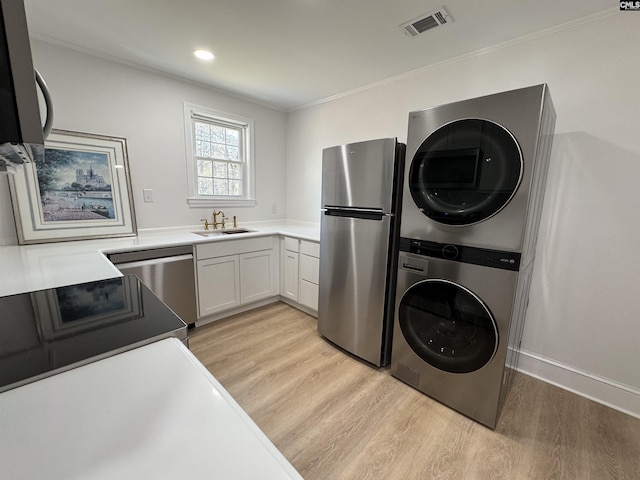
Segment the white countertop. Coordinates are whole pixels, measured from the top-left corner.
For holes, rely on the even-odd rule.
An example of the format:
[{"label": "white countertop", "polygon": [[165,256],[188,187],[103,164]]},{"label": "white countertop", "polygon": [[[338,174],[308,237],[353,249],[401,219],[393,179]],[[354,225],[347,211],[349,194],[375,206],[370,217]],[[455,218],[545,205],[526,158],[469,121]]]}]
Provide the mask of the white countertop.
[{"label": "white countertop", "polygon": [[10,479],[85,480],[110,479],[298,479],[302,478],[221,385],[177,339],[167,339],[87,365],[0,394],[0,477]]},{"label": "white countertop", "polygon": [[78,283],[88,282],[122,275],[106,258],[103,253],[134,250],[217,241],[225,241],[256,236],[279,234],[319,242],[320,232],[319,224],[289,221],[243,222],[239,227],[256,230],[252,233],[217,237],[205,237],[192,232],[204,230],[202,226],[141,230],[136,237],[128,237],[19,246],[0,246],[0,296],[8,295]]}]

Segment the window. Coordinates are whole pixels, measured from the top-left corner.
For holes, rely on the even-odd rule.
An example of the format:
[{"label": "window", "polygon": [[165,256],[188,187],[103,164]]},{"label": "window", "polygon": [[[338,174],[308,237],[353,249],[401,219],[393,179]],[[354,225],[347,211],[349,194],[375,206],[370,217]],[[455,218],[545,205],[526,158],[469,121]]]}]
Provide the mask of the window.
[{"label": "window", "polygon": [[193,105],[185,104],[185,127],[187,142],[187,164],[189,176],[189,194],[188,203],[192,206],[255,205],[253,182],[252,135],[253,120]]}]

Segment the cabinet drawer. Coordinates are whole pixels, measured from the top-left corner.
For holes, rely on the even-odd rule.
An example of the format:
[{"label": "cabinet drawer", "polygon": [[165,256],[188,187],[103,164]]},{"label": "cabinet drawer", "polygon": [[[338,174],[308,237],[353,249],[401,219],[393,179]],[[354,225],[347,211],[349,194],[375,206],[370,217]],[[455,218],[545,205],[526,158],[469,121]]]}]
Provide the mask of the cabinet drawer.
[{"label": "cabinet drawer", "polygon": [[273,237],[264,237],[252,238],[237,240],[220,240],[207,243],[198,244],[195,246],[196,256],[198,260],[223,256],[232,255],[255,251],[266,250],[273,248]]},{"label": "cabinet drawer", "polygon": [[319,310],[318,309],[318,285],[308,282],[304,280],[300,280],[299,291],[299,303],[315,311]]},{"label": "cabinet drawer", "polygon": [[298,239],[293,238],[289,237],[284,237],[284,246],[285,250],[286,250],[294,252],[299,252],[299,243]]},{"label": "cabinet drawer", "polygon": [[317,285],[319,282],[319,259],[315,257],[310,256],[301,254],[299,258],[299,265],[300,279],[305,280],[309,282]]},{"label": "cabinet drawer", "polygon": [[319,258],[320,254],[320,247],[319,243],[304,240],[300,240],[300,253],[314,257]]}]

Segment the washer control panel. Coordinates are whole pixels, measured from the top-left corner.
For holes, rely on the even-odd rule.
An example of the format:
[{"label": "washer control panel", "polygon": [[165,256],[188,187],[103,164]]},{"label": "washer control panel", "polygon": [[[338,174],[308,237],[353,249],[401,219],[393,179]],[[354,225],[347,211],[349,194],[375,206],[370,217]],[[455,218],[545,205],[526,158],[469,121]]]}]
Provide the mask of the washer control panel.
[{"label": "washer control panel", "polygon": [[475,247],[450,244],[444,244],[423,240],[400,237],[400,251],[437,258],[503,269],[507,270],[518,271],[520,266],[521,255],[520,253],[486,249]]}]

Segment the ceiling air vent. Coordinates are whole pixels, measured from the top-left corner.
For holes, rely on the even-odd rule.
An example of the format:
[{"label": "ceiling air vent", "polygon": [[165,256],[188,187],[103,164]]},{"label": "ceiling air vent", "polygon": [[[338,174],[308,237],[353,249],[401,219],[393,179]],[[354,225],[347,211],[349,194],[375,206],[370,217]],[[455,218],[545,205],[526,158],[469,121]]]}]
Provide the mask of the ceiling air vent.
[{"label": "ceiling air vent", "polygon": [[400,26],[404,33],[410,37],[414,37],[425,32],[426,31],[444,24],[453,22],[453,20],[444,7],[431,11],[405,23]]}]

